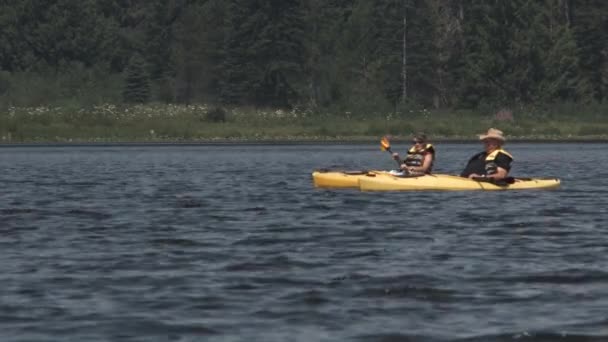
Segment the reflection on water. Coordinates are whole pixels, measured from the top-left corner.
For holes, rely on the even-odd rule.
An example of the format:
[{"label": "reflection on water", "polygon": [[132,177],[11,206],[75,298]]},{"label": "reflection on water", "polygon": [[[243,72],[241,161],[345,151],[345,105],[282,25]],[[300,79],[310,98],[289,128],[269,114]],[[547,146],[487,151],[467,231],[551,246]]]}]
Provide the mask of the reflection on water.
[{"label": "reflection on water", "polygon": [[[587,144],[583,155],[576,144],[509,144],[515,159],[513,175],[562,178],[562,188],[554,191],[367,193],[354,190],[332,191],[313,189],[310,174],[314,168],[385,169],[395,167],[389,155],[372,145],[338,145],[95,147],[13,147],[0,149],[0,283],[0,339],[8,341],[97,341],[118,340],[141,341],[412,341],[604,341],[608,339],[608,283],[607,188],[605,144]],[[479,146],[465,144],[438,144],[437,172],[457,173]],[[393,146],[401,152],[407,146]]]}]

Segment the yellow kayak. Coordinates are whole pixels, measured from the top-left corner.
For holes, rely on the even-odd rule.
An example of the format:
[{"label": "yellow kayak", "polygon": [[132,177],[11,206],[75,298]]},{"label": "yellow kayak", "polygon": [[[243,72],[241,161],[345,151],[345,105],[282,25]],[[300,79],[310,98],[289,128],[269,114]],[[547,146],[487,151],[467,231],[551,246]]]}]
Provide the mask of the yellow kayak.
[{"label": "yellow kayak", "polygon": [[377,177],[373,174],[369,174],[358,178],[359,185],[359,189],[363,191],[389,191],[436,190],[447,191],[470,190],[513,190],[536,189],[554,189],[560,186],[561,181],[556,178],[514,178],[510,177],[505,181],[494,183],[488,181],[474,180],[453,175],[437,174],[418,176],[407,176],[403,177],[387,175]]},{"label": "yellow kayak", "polygon": [[312,173],[314,187],[325,188],[359,188],[359,179],[368,175],[372,175],[377,176],[391,173],[389,171],[372,170],[370,171],[363,170],[353,171],[341,171],[321,170],[317,170]]}]

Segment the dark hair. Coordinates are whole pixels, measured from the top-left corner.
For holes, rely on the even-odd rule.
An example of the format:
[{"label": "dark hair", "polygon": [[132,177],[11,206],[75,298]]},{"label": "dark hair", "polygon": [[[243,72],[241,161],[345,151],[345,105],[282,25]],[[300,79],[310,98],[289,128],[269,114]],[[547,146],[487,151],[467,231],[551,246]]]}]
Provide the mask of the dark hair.
[{"label": "dark hair", "polygon": [[427,140],[427,136],[423,133],[422,132],[418,132],[413,135],[413,138],[421,141],[426,142]]}]

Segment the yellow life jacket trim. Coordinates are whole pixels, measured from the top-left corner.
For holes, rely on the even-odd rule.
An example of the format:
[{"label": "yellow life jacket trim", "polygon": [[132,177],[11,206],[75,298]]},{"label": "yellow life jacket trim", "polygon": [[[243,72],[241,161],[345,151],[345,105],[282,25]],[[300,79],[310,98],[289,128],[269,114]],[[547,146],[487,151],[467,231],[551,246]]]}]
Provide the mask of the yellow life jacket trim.
[{"label": "yellow life jacket trim", "polygon": [[415,146],[413,146],[409,149],[408,153],[414,154],[415,153],[423,153],[429,150],[429,149],[433,149],[433,148],[432,144],[426,144],[422,150],[418,151],[415,150]]},{"label": "yellow life jacket trim", "polygon": [[502,149],[498,149],[486,156],[485,160],[488,161],[493,161],[499,153],[502,153],[508,156],[513,160],[513,158],[511,154]]}]

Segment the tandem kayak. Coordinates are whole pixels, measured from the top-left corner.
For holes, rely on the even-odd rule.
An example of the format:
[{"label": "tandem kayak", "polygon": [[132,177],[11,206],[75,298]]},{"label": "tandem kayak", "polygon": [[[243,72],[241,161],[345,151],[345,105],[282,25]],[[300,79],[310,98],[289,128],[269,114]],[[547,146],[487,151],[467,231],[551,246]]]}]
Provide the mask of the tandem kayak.
[{"label": "tandem kayak", "polygon": [[475,180],[453,175],[439,174],[435,174],[419,176],[399,176],[383,175],[379,178],[373,174],[369,174],[358,178],[359,185],[359,189],[363,191],[401,191],[432,190],[448,191],[471,190],[514,190],[537,189],[551,189],[558,188],[562,182],[556,178],[516,178],[510,177],[503,181],[493,182],[490,180]]},{"label": "tandem kayak", "polygon": [[368,171],[364,170],[350,171],[317,170],[312,173],[314,187],[323,188],[359,188],[359,179],[368,175],[373,176],[383,175],[392,173],[389,171],[372,170]]}]

